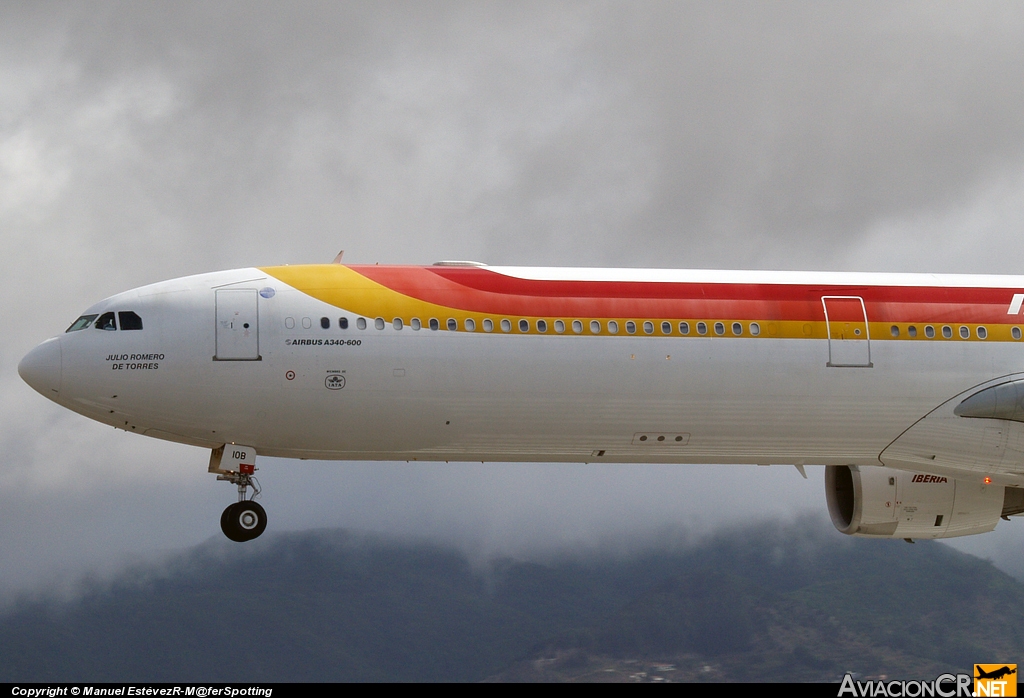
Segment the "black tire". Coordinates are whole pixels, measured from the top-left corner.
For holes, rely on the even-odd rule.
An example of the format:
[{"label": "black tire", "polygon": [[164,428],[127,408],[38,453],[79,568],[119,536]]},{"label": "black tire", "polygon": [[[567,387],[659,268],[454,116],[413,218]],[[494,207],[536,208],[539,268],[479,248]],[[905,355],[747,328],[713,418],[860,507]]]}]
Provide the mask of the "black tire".
[{"label": "black tire", "polygon": [[267,525],[267,513],[261,505],[253,501],[242,501],[228,507],[222,516],[222,529],[228,538],[237,542],[243,542],[257,538],[263,533]]},{"label": "black tire", "polygon": [[238,527],[236,521],[235,510],[240,503],[235,503],[227,507],[223,512],[221,518],[221,527],[224,534],[227,538],[235,542],[244,542],[248,540],[245,536],[246,532]]}]

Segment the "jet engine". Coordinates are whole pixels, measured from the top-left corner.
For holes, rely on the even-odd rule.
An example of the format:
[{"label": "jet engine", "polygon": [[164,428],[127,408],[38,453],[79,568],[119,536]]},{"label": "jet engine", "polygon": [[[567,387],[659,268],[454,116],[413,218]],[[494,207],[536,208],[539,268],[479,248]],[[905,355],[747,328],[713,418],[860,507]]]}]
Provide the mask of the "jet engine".
[{"label": "jet engine", "polygon": [[912,539],[919,538],[948,538],[986,532],[994,528],[1000,517],[1024,512],[1024,489],[988,484],[977,481],[903,471],[879,466],[827,466],[825,475],[826,497],[832,522],[840,532],[856,536]]}]

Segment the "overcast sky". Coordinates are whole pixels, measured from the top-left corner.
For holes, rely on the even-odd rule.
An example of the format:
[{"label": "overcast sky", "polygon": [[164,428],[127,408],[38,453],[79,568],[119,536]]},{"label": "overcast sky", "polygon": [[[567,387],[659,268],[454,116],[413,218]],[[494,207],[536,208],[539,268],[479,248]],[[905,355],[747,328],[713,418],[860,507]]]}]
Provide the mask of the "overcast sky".
[{"label": "overcast sky", "polygon": [[[7,303],[0,343],[0,590],[20,589],[221,536],[218,516],[235,493],[206,473],[207,453],[112,430],[49,403],[19,380],[16,363],[33,345],[63,330],[87,305],[114,293],[165,278],[248,265],[330,261],[343,248],[346,262],[428,263],[441,259],[475,259],[494,264],[636,266],[1018,273],[1024,198],[1024,4],[1007,3],[603,3],[599,2],[51,3],[6,1],[0,9],[0,252]],[[449,539],[480,556],[635,541],[683,526],[696,531],[747,519],[825,511],[821,468],[805,481],[790,467],[318,464],[266,459],[261,465],[271,531],[336,526]],[[1012,567],[1024,539],[1024,522],[1015,521],[961,546]]]}]

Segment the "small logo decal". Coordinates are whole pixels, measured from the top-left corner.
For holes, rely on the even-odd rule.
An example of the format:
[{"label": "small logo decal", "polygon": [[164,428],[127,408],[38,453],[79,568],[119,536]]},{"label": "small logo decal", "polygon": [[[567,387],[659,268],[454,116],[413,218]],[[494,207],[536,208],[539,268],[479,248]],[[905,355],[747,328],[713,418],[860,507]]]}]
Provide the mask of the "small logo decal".
[{"label": "small logo decal", "polygon": [[974,664],[974,695],[987,697],[992,696],[1004,697],[1017,695],[1016,664]]},{"label": "small logo decal", "polygon": [[339,390],[345,387],[346,382],[344,376],[339,374],[331,374],[326,377],[325,382],[326,387],[331,390]]},{"label": "small logo decal", "polygon": [[276,292],[274,288],[270,287],[265,287],[259,291],[260,296],[266,299],[270,299],[270,298],[274,297]]},{"label": "small logo decal", "polygon": [[287,371],[285,375],[286,379],[290,381],[294,379],[296,375],[294,371],[290,370],[288,371]]}]

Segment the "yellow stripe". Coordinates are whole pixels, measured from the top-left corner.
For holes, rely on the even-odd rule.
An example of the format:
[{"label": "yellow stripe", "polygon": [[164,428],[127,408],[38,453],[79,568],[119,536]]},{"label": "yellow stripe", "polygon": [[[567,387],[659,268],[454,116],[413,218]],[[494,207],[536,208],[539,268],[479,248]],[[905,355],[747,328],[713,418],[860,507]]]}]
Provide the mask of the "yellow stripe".
[{"label": "yellow stripe", "polygon": [[266,267],[262,271],[312,297],[339,308],[371,318],[379,316],[386,317],[389,321],[395,317],[447,317],[454,311],[447,307],[426,302],[398,292],[374,281],[342,265],[309,265]]}]

